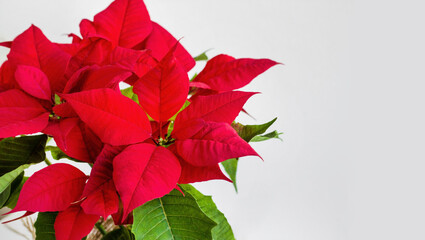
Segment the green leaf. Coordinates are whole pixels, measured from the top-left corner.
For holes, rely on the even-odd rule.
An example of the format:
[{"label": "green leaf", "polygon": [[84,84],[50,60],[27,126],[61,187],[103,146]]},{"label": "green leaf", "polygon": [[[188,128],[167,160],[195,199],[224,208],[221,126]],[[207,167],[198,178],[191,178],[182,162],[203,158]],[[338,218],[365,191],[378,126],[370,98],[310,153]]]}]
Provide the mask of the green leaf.
[{"label": "green leaf", "polygon": [[120,229],[117,229],[105,235],[101,240],[135,240],[135,237],[131,231],[126,228],[122,226],[120,226]]},{"label": "green leaf", "polygon": [[55,232],[54,225],[56,217],[58,213],[56,212],[39,212],[38,215],[37,219],[34,225],[36,232],[36,240],[55,240]]},{"label": "green leaf", "polygon": [[123,95],[131,99],[135,102],[139,104],[138,96],[133,92],[133,86],[131,86],[129,87],[121,90],[122,95]]},{"label": "green leaf", "polygon": [[17,188],[22,180],[24,172],[24,170],[30,166],[30,165],[26,164],[28,165],[23,165],[12,171],[8,173],[7,173],[0,177],[0,208],[3,207],[9,198],[11,193]]},{"label": "green leaf", "polygon": [[233,182],[234,187],[236,192],[238,192],[237,184],[236,181],[236,177],[238,162],[239,159],[237,158],[233,158],[222,162],[223,163],[221,163],[229,177]]},{"label": "green leaf", "polygon": [[80,161],[71,157],[70,157],[63,152],[59,147],[55,146],[46,146],[45,150],[48,151],[50,151],[53,158],[54,159],[56,160],[65,159],[63,158],[67,159],[80,162]]},{"label": "green leaf", "polygon": [[276,131],[274,131],[263,135],[259,135],[252,138],[251,141],[252,142],[258,142],[265,141],[271,139],[280,139],[282,142],[282,140],[279,136],[283,134]]},{"label": "green leaf", "polygon": [[[260,140],[262,141],[266,140],[268,134],[261,136],[257,136],[264,133],[278,118],[274,118],[274,119],[266,123],[259,125],[245,125],[238,123],[232,123],[232,127],[236,130],[239,136],[247,142],[251,142]],[[229,159],[221,163],[229,177],[233,182],[236,192],[238,192],[236,178],[237,169],[238,165],[238,159]],[[271,138],[271,134],[269,137]]]},{"label": "green leaf", "polygon": [[243,125],[239,123],[232,123],[232,127],[236,130],[239,136],[247,142],[251,141],[252,138],[256,136],[264,133],[277,119],[277,117],[269,122],[259,125]]},{"label": "green leaf", "polygon": [[55,93],[54,98],[55,105],[59,105],[62,104],[62,101],[60,97],[58,97],[60,96],[56,94]]},{"label": "green leaf", "polygon": [[[11,193],[9,198],[5,204],[7,207],[12,209],[16,206],[20,193],[21,190],[24,184],[28,178],[29,177],[23,177],[19,184]],[[12,183],[12,187],[13,185],[15,183]]]},{"label": "green leaf", "polygon": [[[198,73],[196,73],[190,78],[190,82],[191,82],[197,77]],[[188,93],[191,94],[191,92]]]},{"label": "green leaf", "polygon": [[25,164],[38,163],[44,161],[45,157],[45,152],[44,150],[47,138],[47,135],[33,135],[31,136],[24,136],[13,138],[9,138],[3,139],[0,143],[0,176],[12,171],[20,166]]},{"label": "green leaf", "polygon": [[195,57],[194,58],[195,61],[207,61],[209,59],[207,55],[205,54],[211,49],[207,50]]},{"label": "green leaf", "polygon": [[200,209],[211,219],[218,224],[212,229],[212,236],[214,240],[234,240],[235,238],[232,229],[223,213],[218,210],[216,205],[213,201],[211,196],[206,196],[204,195],[191,185],[186,184],[180,185],[182,189],[186,192],[190,193],[191,196],[195,198]]},{"label": "green leaf", "polygon": [[155,199],[135,209],[133,213],[134,217],[134,221],[132,231],[134,233],[137,240],[168,240],[172,239],[179,240],[193,239],[200,240],[211,240],[212,238],[211,230],[216,224],[215,222],[206,216],[198,206],[196,201],[189,192],[184,191],[185,197],[177,190],[173,190],[167,195],[161,198]]}]

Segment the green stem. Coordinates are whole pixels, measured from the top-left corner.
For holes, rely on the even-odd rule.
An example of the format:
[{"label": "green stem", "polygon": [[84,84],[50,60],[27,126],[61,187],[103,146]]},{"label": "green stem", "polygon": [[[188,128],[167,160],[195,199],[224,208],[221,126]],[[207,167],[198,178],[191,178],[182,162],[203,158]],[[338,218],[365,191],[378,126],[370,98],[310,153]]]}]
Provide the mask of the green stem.
[{"label": "green stem", "polygon": [[106,235],[107,232],[106,232],[104,228],[100,222],[97,222],[95,225],[96,227],[102,235]]},{"label": "green stem", "polygon": [[44,161],[48,166],[52,164],[47,158],[47,156],[44,160]]}]

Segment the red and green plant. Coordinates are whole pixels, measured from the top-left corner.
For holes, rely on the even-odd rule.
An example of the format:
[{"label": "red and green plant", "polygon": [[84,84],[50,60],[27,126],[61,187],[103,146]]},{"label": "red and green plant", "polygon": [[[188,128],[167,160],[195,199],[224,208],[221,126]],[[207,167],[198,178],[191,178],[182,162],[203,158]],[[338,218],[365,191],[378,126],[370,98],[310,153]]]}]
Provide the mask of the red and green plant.
[{"label": "red and green plant", "polygon": [[[79,240],[88,235],[100,218],[106,219],[111,216],[121,228],[105,234],[104,239],[234,239],[232,231],[223,214],[219,212],[210,198],[201,194],[190,183],[219,179],[235,183],[238,157],[259,156],[248,142],[280,137],[276,131],[264,134],[276,119],[262,125],[244,125],[234,122],[247,100],[257,93],[236,91],[249,83],[257,76],[278,63],[268,59],[236,59],[227,55],[219,55],[209,60],[204,69],[190,81],[188,74],[198,60],[208,60],[205,54],[193,58],[173,36],[158,24],[152,21],[142,0],[117,0],[95,16],[93,21],[85,19],[80,22],[81,37],[71,33],[72,43],[67,44],[50,42],[38,27],[32,26],[10,42],[0,43],[11,50],[0,70],[0,139],[0,204],[14,209],[9,213],[25,211],[24,216],[39,212],[36,227],[37,239]],[[56,162],[52,165],[46,158],[45,151],[50,151],[54,159],[68,159],[89,164],[93,168],[88,176],[71,164]],[[44,161],[50,164],[27,179],[23,171],[32,164]],[[120,90],[120,83],[126,83],[131,86]],[[52,138],[57,146],[46,144]],[[221,163],[229,178],[220,170]]]}]

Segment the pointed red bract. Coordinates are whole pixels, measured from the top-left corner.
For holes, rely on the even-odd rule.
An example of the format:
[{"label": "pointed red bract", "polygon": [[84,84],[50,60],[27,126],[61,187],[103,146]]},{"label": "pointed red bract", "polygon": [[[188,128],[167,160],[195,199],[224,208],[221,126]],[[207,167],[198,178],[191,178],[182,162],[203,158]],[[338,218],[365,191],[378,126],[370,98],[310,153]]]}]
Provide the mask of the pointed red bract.
[{"label": "pointed red bract", "polygon": [[42,131],[46,134],[53,136],[58,147],[67,155],[78,160],[86,162],[92,163],[102,149],[103,145],[99,138],[87,127],[87,125],[77,118],[73,117],[50,122],[48,127]]},{"label": "pointed red bract", "polygon": [[4,224],[5,224],[16,221],[17,220],[18,220],[31,215],[35,213],[36,212],[32,212],[29,211],[25,212],[22,216],[6,221],[1,223]]},{"label": "pointed red bract", "polygon": [[165,148],[149,144],[144,143],[129,146],[118,155],[115,158],[113,162],[113,179],[120,196],[123,203],[123,219],[135,208],[153,199],[163,196],[171,191],[176,185],[180,175],[180,165],[175,155]]},{"label": "pointed red bract", "polygon": [[18,85],[15,80],[14,75],[16,68],[16,66],[14,66],[9,62],[11,61],[6,61],[1,65],[0,70],[0,92],[1,92],[15,88],[18,88]]},{"label": "pointed red bract", "polygon": [[55,91],[61,91],[63,88],[65,83],[64,72],[70,58],[70,55],[64,51],[58,46],[47,39],[38,27],[32,26],[15,39],[12,44],[10,54],[9,52],[8,58],[11,63],[15,65],[29,65],[38,68],[44,72],[49,80],[51,89]]},{"label": "pointed red bract", "polygon": [[178,154],[186,161],[192,165],[201,167],[204,166],[213,166],[227,159],[251,155],[252,156],[259,156],[246,141],[244,141],[230,125],[226,123],[206,122],[204,126],[198,133],[188,139],[183,140],[177,139],[175,144],[176,144]]},{"label": "pointed red bract", "polygon": [[46,75],[38,68],[30,66],[20,65],[16,68],[15,76],[16,80],[19,85],[24,91],[33,96],[37,98],[46,100],[51,101],[51,93],[50,84],[48,79]]},{"label": "pointed red bract", "polygon": [[215,57],[208,62],[203,71],[200,72],[194,80],[194,82],[202,82],[208,85],[213,90],[220,92],[225,91],[229,91],[241,88],[251,82],[257,76],[278,63],[269,59],[252,59],[248,58],[236,59],[227,55],[222,54]]},{"label": "pointed red bract", "polygon": [[56,240],[80,240],[87,235],[88,235],[93,228],[95,224],[100,218],[98,215],[94,215],[86,214],[83,210],[79,205],[74,205],[63,211],[59,212],[55,220],[54,227]]},{"label": "pointed red bract", "polygon": [[78,48],[75,53],[70,60],[65,74],[67,78],[71,78],[74,73],[87,66],[94,65],[104,65],[107,60],[113,49],[112,45],[109,41],[102,39],[85,39],[82,43],[78,44]]},{"label": "pointed red bract", "polygon": [[119,204],[119,200],[112,177],[113,167],[112,160],[120,151],[117,147],[117,150],[110,146],[106,145],[96,160],[91,172],[90,176],[83,193],[83,197],[88,197],[82,202],[81,207],[84,209],[85,213],[103,216],[105,220],[110,215],[118,211]]},{"label": "pointed red bract", "polygon": [[83,172],[69,164],[58,163],[49,166],[35,173],[27,180],[23,186],[16,206],[11,212],[24,211],[40,212],[53,211],[62,211],[68,208],[70,204],[78,200],[81,196],[87,177]]},{"label": "pointed red bract", "polygon": [[16,89],[0,92],[0,138],[14,137],[14,136],[22,134],[30,134],[42,131],[48,125],[49,114],[36,99],[33,98],[21,91]]},{"label": "pointed red bract", "polygon": [[218,164],[211,166],[201,167],[192,165],[183,160],[184,161],[180,161],[181,167],[182,168],[180,177],[178,181],[179,184],[187,184],[191,183],[207,181],[212,180],[223,180],[227,181],[232,182],[231,180],[224,175],[220,168]]},{"label": "pointed red bract", "polygon": [[152,29],[150,18],[145,5],[142,0],[115,0],[110,6],[95,16],[91,27],[86,19],[85,23],[81,24],[83,37],[100,36],[104,37],[110,41],[116,46],[120,46],[128,48],[131,48],[144,40],[148,36]]},{"label": "pointed red bract", "polygon": [[138,105],[130,99],[111,89],[98,89],[71,94],[61,95],[74,109],[82,121],[86,123],[103,142],[116,146],[121,145],[132,144],[143,141],[151,136],[151,129],[149,121],[146,115]]},{"label": "pointed red bract", "polygon": [[91,214],[101,216],[105,219],[110,215],[116,213],[118,210],[119,202],[119,198],[114,184],[112,180],[106,182],[99,187],[98,191],[94,192],[87,196],[87,198],[82,202],[81,206],[87,214]]},{"label": "pointed red bract", "polygon": [[180,177],[178,181],[179,184],[185,184],[205,181],[212,180],[225,180],[231,182],[231,180],[224,175],[220,168],[218,164],[211,166],[201,167],[192,165],[185,161],[182,157],[178,155],[175,143],[167,148],[169,150],[175,154],[179,161],[181,166],[181,173]]},{"label": "pointed red bract", "polygon": [[139,103],[150,117],[159,122],[165,122],[176,113],[183,105],[186,101],[189,89],[189,79],[186,72],[177,61],[174,55],[175,49],[174,47],[158,64],[158,65],[135,83],[133,91],[138,95]]},{"label": "pointed red bract", "polygon": [[175,128],[178,129],[182,125],[189,120],[196,119],[200,118],[206,121],[223,122],[231,124],[230,123],[237,117],[246,101],[253,95],[257,93],[249,92],[232,91],[208,96],[200,96],[195,99],[188,107],[178,114],[175,123]]},{"label": "pointed red bract", "polygon": [[8,48],[11,48],[12,44],[12,42],[11,41],[8,41],[4,42],[0,42],[0,46]]},{"label": "pointed red bract", "polygon": [[61,103],[61,104],[54,106],[52,109],[54,113],[55,114],[61,117],[78,117],[78,116],[75,112],[72,107],[69,103]]},{"label": "pointed red bract", "polygon": [[193,58],[179,42],[166,30],[158,24],[152,21],[152,27],[153,27],[152,31],[145,41],[140,45],[136,47],[139,49],[148,49],[152,51],[152,55],[156,60],[160,61],[169,51],[172,48],[177,44],[175,52],[175,56],[180,64],[182,65],[187,72],[192,69],[195,65],[195,61]]},{"label": "pointed red bract", "polygon": [[125,80],[132,75],[130,71],[117,66],[110,65],[101,67],[94,65],[95,66],[86,67],[81,69],[74,74],[67,83],[64,90],[64,93],[68,93],[84,91],[95,89],[104,88],[110,88],[119,91],[119,83]]}]

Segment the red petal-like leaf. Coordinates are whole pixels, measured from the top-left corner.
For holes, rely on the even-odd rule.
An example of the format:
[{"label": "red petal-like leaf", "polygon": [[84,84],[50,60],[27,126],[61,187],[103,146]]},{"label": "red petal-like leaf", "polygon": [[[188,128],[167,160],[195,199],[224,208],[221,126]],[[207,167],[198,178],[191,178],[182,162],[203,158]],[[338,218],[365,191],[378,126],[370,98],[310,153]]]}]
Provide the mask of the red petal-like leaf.
[{"label": "red petal-like leaf", "polygon": [[109,41],[102,39],[84,39],[80,44],[78,44],[79,48],[75,54],[70,60],[66,72],[66,77],[69,78],[76,72],[82,68],[86,66],[97,65],[103,65],[107,62],[110,55],[113,49],[112,45]]},{"label": "red petal-like leaf", "polygon": [[52,211],[62,211],[68,208],[70,204],[78,200],[81,196],[87,177],[83,172],[69,164],[58,163],[49,166],[33,174],[24,184],[19,197],[16,207],[10,212],[25,211],[39,212]]},{"label": "red petal-like leaf", "polygon": [[94,29],[89,24],[85,23],[83,27],[85,32],[88,32],[87,36],[89,37],[93,34],[93,30],[95,29],[96,31],[95,35],[99,36],[103,36],[114,44],[114,46],[121,46],[127,48],[131,48],[143,41],[148,36],[152,29],[150,18],[147,10],[142,0],[116,0],[103,11],[97,14],[94,18],[93,24]]},{"label": "red petal-like leaf", "polygon": [[153,199],[163,196],[171,191],[176,185],[179,178],[181,169],[178,160],[173,153],[163,147],[142,143],[143,144],[131,145],[114,158],[113,165],[114,169],[113,176],[114,182],[121,198],[123,205],[124,218],[135,208]]},{"label": "red petal-like leaf", "polygon": [[110,55],[108,60],[109,64],[116,65],[121,67],[125,69],[133,71],[135,67],[137,62],[142,56],[143,55],[148,54],[147,51],[139,51],[131,49],[120,47],[116,47],[112,52]]},{"label": "red petal-like leaf", "polygon": [[95,66],[85,67],[77,71],[70,79],[65,86],[64,93],[68,93],[77,92],[95,89],[102,88],[110,88],[119,91],[119,83],[127,79],[127,78],[133,74],[128,70],[122,68],[118,66],[114,66],[110,65],[101,67],[94,65]]},{"label": "red petal-like leaf", "polygon": [[56,143],[59,148],[67,155],[78,160],[91,163],[95,161],[94,160],[102,149],[103,145],[99,138],[87,127],[87,125],[80,121],[79,118],[64,118],[66,119],[61,119],[55,122],[51,121],[48,126],[43,132],[54,137]]},{"label": "red petal-like leaf", "polygon": [[196,166],[190,164],[185,161],[180,161],[181,166],[182,170],[181,171],[181,175],[178,182],[180,184],[184,184],[214,180],[225,180],[231,182],[232,182],[229,178],[224,175],[220,168],[218,164],[211,166],[202,167]]},{"label": "red petal-like leaf", "polygon": [[249,92],[232,91],[213,95],[205,96],[199,96],[194,100],[191,103],[188,107],[178,114],[175,123],[175,129],[177,129],[182,125],[189,120],[194,119],[200,118],[206,121],[223,122],[230,124],[237,116],[240,112],[242,108],[245,103],[250,97],[257,93]]},{"label": "red petal-like leaf", "polygon": [[12,42],[11,41],[8,41],[4,42],[0,42],[0,46],[8,48],[11,48],[12,44]]},{"label": "red petal-like leaf", "polygon": [[177,153],[187,162],[195,166],[214,166],[219,163],[228,159],[251,155],[252,156],[259,156],[246,141],[239,137],[237,133],[230,125],[226,123],[206,122],[204,127],[197,133],[189,139],[181,140],[176,140]]},{"label": "red petal-like leaf", "polygon": [[56,218],[54,225],[56,240],[80,240],[87,235],[88,235],[93,228],[95,224],[100,218],[98,215],[94,215],[86,214],[83,210],[79,205],[74,205],[63,211],[59,213]]},{"label": "red petal-like leaf", "polygon": [[64,51],[58,46],[47,39],[39,28],[32,26],[20,35],[13,41],[10,53],[9,52],[8,58],[10,62],[16,65],[27,65],[39,68],[45,73],[49,80],[51,89],[55,91],[60,91],[63,89],[65,82],[64,73],[70,57],[70,55]]},{"label": "red petal-like leaf", "polygon": [[19,87],[15,80],[14,75],[14,74],[16,70],[16,66],[14,66],[9,62],[11,61],[5,61],[0,68],[0,92]]},{"label": "red petal-like leaf", "polygon": [[46,100],[51,101],[51,93],[50,84],[48,79],[46,75],[38,68],[30,66],[20,65],[16,68],[15,76],[16,80],[20,87],[29,94],[37,98]]},{"label": "red petal-like leaf", "polygon": [[88,197],[82,202],[81,206],[87,214],[101,215],[106,219],[109,215],[118,212],[119,200],[112,177],[113,167],[112,160],[120,151],[119,149],[106,145],[96,160],[91,172],[90,176],[83,193],[83,195]]},{"label": "red petal-like leaf", "polygon": [[148,49],[152,50],[152,55],[156,60],[160,61],[169,51],[171,49],[177,44],[175,52],[175,56],[179,62],[184,68],[187,72],[192,69],[195,65],[195,61],[193,58],[179,42],[166,30],[158,24],[152,21],[152,27],[153,27],[152,31],[145,41],[140,45],[135,48],[140,49]]},{"label": "red petal-like leaf", "polygon": [[150,123],[146,115],[138,105],[130,99],[111,89],[97,89],[71,94],[66,94],[62,95],[65,100],[70,103],[83,122],[85,122],[102,141],[109,144],[117,146],[137,143],[143,141],[151,136],[151,130]]},{"label": "red petal-like leaf", "polygon": [[67,34],[69,35],[67,36],[72,38],[72,43],[75,44],[80,43],[82,40],[80,37],[75,34],[71,33],[72,34]]},{"label": "red petal-like leaf", "polygon": [[[96,29],[92,21],[91,21],[87,19],[83,19],[80,23],[79,25],[80,29],[80,32],[83,38],[93,37],[93,35],[96,35]],[[100,36],[98,37],[103,37],[101,36]]]},{"label": "red petal-like leaf", "polygon": [[63,103],[58,105],[57,105],[52,108],[53,112],[57,115],[61,117],[78,117],[78,116],[75,112],[71,105],[68,103]]},{"label": "red petal-like leaf", "polygon": [[18,220],[31,215],[35,213],[36,212],[32,212],[29,211],[25,212],[22,216],[6,221],[1,223],[4,224],[5,224]]},{"label": "red petal-like leaf", "polygon": [[30,134],[42,131],[48,125],[49,114],[46,109],[43,108],[37,100],[29,96],[23,92],[17,89],[0,92],[0,138],[13,137],[22,134]]},{"label": "red petal-like leaf", "polygon": [[178,159],[180,163],[181,167],[181,174],[178,183],[181,184],[185,184],[205,181],[212,180],[225,180],[231,182],[231,180],[224,175],[220,168],[218,164],[211,166],[201,167],[192,165],[185,161],[182,157],[178,155],[175,143],[167,148],[168,149],[173,152]]},{"label": "red petal-like leaf", "polygon": [[189,85],[192,89],[192,87],[195,88],[210,89],[211,89],[211,87],[205,83],[199,82],[193,82],[193,81],[189,83]]},{"label": "red petal-like leaf", "polygon": [[158,65],[135,83],[133,91],[138,95],[140,104],[148,114],[150,116],[155,120],[161,122],[165,122],[176,113],[184,104],[187,98],[189,87],[189,79],[186,72],[177,61],[173,54],[174,50],[173,48],[158,64]]},{"label": "red petal-like leaf", "polygon": [[208,62],[203,71],[200,72],[194,80],[194,82],[202,82],[208,85],[212,89],[218,91],[229,91],[240,88],[248,84],[257,76],[278,63],[269,59],[250,59],[248,58],[238,59],[225,55],[219,55],[208,61]]},{"label": "red petal-like leaf", "polygon": [[103,216],[105,220],[109,215],[116,213],[118,210],[119,202],[119,198],[114,184],[112,179],[99,186],[99,189],[95,192],[94,192],[87,196],[87,198],[82,202],[81,206],[87,214],[91,214],[99,216]]}]

